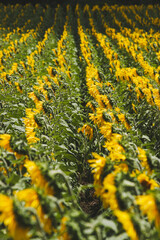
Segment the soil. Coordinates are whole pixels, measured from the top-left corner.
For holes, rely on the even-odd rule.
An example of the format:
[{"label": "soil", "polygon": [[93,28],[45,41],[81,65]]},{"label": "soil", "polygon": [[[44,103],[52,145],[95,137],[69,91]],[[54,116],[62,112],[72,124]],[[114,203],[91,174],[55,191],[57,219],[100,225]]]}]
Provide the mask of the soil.
[{"label": "soil", "polygon": [[80,196],[80,203],[79,201],[80,206],[84,212],[88,214],[89,215],[91,216],[89,217],[97,217],[95,216],[99,215],[101,207],[102,206],[101,203],[100,199],[95,196],[95,193],[94,188],[88,188],[88,189],[81,193]]}]

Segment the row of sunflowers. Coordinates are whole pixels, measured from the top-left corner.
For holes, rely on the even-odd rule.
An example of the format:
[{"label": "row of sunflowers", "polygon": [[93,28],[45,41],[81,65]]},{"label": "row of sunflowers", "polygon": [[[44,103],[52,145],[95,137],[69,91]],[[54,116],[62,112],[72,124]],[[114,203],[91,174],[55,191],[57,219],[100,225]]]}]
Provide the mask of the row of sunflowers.
[{"label": "row of sunflowers", "polygon": [[0,13],[0,64],[0,204],[0,238],[6,240],[14,239],[19,240],[31,239],[90,240],[133,240],[160,239],[160,190],[160,149],[160,113],[160,69],[159,64],[160,60],[159,5],[123,6],[114,5],[110,6],[106,4],[102,6],[59,5],[54,9],[47,5],[43,8],[39,3],[34,6],[30,4],[23,6],[19,4],[6,6],[1,4]]}]

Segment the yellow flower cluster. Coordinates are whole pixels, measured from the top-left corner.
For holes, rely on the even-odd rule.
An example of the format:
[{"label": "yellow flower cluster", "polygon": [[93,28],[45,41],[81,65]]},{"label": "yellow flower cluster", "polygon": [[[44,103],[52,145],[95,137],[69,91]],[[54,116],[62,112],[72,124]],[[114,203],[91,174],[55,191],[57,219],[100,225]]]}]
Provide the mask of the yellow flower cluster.
[{"label": "yellow flower cluster", "polygon": [[[105,121],[103,117],[103,112],[106,112],[106,108],[110,110],[110,116],[113,121],[115,121],[114,115],[112,112],[112,107],[107,97],[107,96],[100,94],[96,86],[102,87],[102,82],[99,77],[98,71],[91,61],[91,51],[87,42],[87,37],[84,32],[82,26],[80,25],[80,21],[79,17],[77,21],[78,23],[79,32],[81,43],[81,49],[83,56],[86,61],[88,65],[86,69],[86,82],[90,95],[95,99],[99,106],[94,112],[94,114],[90,114],[90,119],[96,124],[97,124],[101,132],[107,140],[104,146],[110,151],[108,158],[112,160],[113,162],[120,161],[120,162],[125,160],[124,150],[122,146],[121,146],[119,142],[122,137],[120,134],[112,133],[112,126],[113,122],[108,122]],[[107,160],[105,157],[103,157],[96,153],[92,153],[94,159],[88,160],[90,164],[93,169],[92,171],[94,175],[94,181],[96,194],[101,197],[102,201],[103,201],[104,207],[111,207],[111,209],[115,211],[119,208],[116,196],[116,189],[114,181],[114,177],[118,171],[127,171],[128,169],[126,164],[121,163],[115,171],[107,175],[102,182],[101,176],[104,168],[106,164]],[[126,212],[128,219],[128,227],[130,224],[130,229],[126,231],[130,237],[134,240],[138,239],[132,223],[129,217]],[[125,123],[125,116],[121,113],[119,108],[115,109],[119,112],[119,118],[121,122]],[[93,22],[91,20],[91,15],[90,17],[90,22],[92,25],[92,32],[94,33],[96,32],[93,26]],[[119,221],[125,226],[125,221],[119,217]],[[93,107],[91,103],[88,103],[92,110]],[[88,6],[83,10],[88,11]],[[77,15],[79,16],[78,8],[77,10]],[[127,124],[126,127],[130,127]]]},{"label": "yellow flower cluster", "polygon": [[[96,33],[96,30],[93,24],[93,21],[90,14],[89,20],[92,27],[92,32],[96,37],[100,44],[103,49],[106,56],[109,59],[111,68],[111,73],[114,69],[115,70],[115,74],[117,78],[117,80],[126,81],[135,85],[135,90],[137,94],[137,99],[143,98],[143,94],[145,96],[148,103],[152,105],[157,105],[160,110],[160,98],[159,91],[158,89],[153,87],[148,78],[144,77],[138,76],[136,69],[137,68],[122,68],[121,63],[117,58],[119,57],[115,51],[111,49],[109,42],[107,42],[107,38],[104,34]],[[159,67],[156,69],[150,65],[149,65],[147,61],[145,61],[143,56],[142,53],[137,54],[137,45],[136,45],[132,42],[130,42],[128,38],[123,36],[121,33],[117,33],[116,34],[115,29],[111,28],[108,27],[105,22],[103,15],[101,14],[103,24],[106,30],[106,35],[110,37],[112,37],[112,39],[116,39],[118,44],[121,48],[125,48],[127,52],[133,56],[134,60],[139,62],[144,69],[146,73],[147,74],[158,83],[159,83]],[[155,74],[153,73],[158,72]]]},{"label": "yellow flower cluster", "polygon": [[81,131],[83,133],[91,140],[93,137],[93,128],[91,128],[88,124],[84,124],[83,127],[78,129],[78,133]]},{"label": "yellow flower cluster", "polygon": [[147,215],[149,220],[152,221],[154,220],[157,227],[158,229],[160,226],[160,211],[158,209],[157,204],[153,195],[150,194],[148,195],[137,196],[136,200],[136,204],[138,204],[143,214]]},{"label": "yellow flower cluster", "polygon": [[[115,22],[119,27],[122,34],[128,37],[134,41],[135,43],[138,43],[136,45],[133,45],[138,52],[137,46],[138,45],[144,48],[147,52],[148,50],[148,48],[152,47],[152,50],[157,51],[158,49],[157,43],[159,40],[160,36],[159,32],[154,32],[152,28],[150,28],[149,32],[145,32],[143,29],[139,29],[136,25],[137,24],[132,20],[134,19],[128,19],[128,17],[125,12],[126,11],[132,11],[137,21],[138,21],[142,24],[140,25],[147,25],[147,27],[152,24],[153,25],[154,25],[153,21],[155,21],[155,26],[156,24],[157,18],[153,20],[153,18],[149,16],[148,11],[149,9],[153,9],[153,7],[152,5],[148,5],[148,9],[146,9],[146,15],[151,21],[144,23],[144,18],[142,22],[140,19],[142,18],[137,14],[138,7],[141,12],[143,6],[137,6],[139,7],[131,6],[127,7],[123,6],[120,7],[116,6],[117,11],[120,11],[126,22],[130,24],[131,28],[125,28],[126,27],[122,27],[120,22],[116,19],[116,15],[113,7],[108,7],[110,6],[106,5],[102,8],[102,11],[107,11],[111,14],[115,21]],[[135,29],[132,34],[132,32],[131,27],[133,29]],[[147,65],[146,67],[146,72],[147,70]],[[157,8],[159,7],[157,4]],[[96,9],[99,10],[100,12],[100,9]],[[151,66],[148,67],[151,68]]]},{"label": "yellow flower cluster", "polygon": [[121,222],[123,226],[123,227],[127,233],[129,237],[133,240],[137,240],[139,239],[137,233],[135,231],[133,223],[132,224],[131,219],[128,213],[128,212],[117,210],[113,213],[117,216],[117,217],[120,223]]},{"label": "yellow flower cluster", "polygon": [[147,158],[145,150],[140,148],[139,146],[138,149],[138,157],[141,162],[141,164],[148,172],[149,173],[150,172],[150,168],[147,161]]},{"label": "yellow flower cluster", "polygon": [[[88,160],[92,169],[94,176],[94,182],[96,195],[101,197],[104,207],[110,207],[113,211],[119,222],[121,222],[129,237],[134,240],[138,240],[138,236],[131,219],[132,211],[121,211],[119,208],[119,204],[117,198],[117,189],[115,185],[115,178],[118,172],[129,173],[129,166],[125,163],[126,157],[125,151],[122,145],[121,146],[122,135],[112,132],[112,125],[117,122],[114,114],[116,113],[120,122],[124,125],[128,131],[131,127],[126,120],[125,116],[118,107],[113,108],[106,95],[102,95],[99,90],[104,84],[100,78],[98,72],[98,70],[94,63],[94,58],[89,44],[89,40],[82,27],[80,21],[79,7],[77,6],[76,10],[78,18],[77,20],[78,26],[78,31],[81,41],[80,45],[82,54],[87,64],[86,71],[86,83],[90,96],[92,96],[96,102],[98,107],[96,109],[91,102],[86,103],[93,113],[90,113],[90,118],[98,127],[101,134],[105,137],[106,141],[104,146],[109,152],[107,158],[96,153],[92,153],[93,159]],[[143,98],[142,92],[138,89],[142,89],[143,94],[145,95],[148,102],[153,105],[156,104],[159,108],[159,94],[158,89],[153,88],[148,78],[138,76],[136,68],[121,68],[122,63],[118,58],[118,54],[112,49],[108,40],[107,35],[118,42],[119,46],[124,47],[125,44],[127,50],[128,49],[133,48],[133,55],[136,60],[137,55],[137,45],[131,44],[128,38],[123,37],[120,33],[116,33],[115,29],[111,29],[106,23],[102,14],[101,15],[103,24],[106,30],[106,35],[101,34],[97,32],[88,5],[86,5],[83,10],[83,11],[88,13],[89,21],[92,31],[92,35],[95,36],[103,49],[105,54],[109,61],[111,66],[110,71],[111,73],[115,72],[117,80],[125,81],[136,84],[135,90],[137,93],[137,98]],[[131,172],[130,176],[135,177],[145,189],[150,189],[152,190],[160,186],[156,181],[149,177],[152,173],[149,166],[146,151],[138,147],[137,150],[137,156],[140,161],[141,166],[143,170],[141,171],[136,170]],[[114,163],[114,171],[103,177],[103,171],[110,161]],[[104,113],[106,113],[110,116],[109,121],[105,121]],[[92,11],[100,11],[99,6],[94,6]],[[114,22],[122,29],[121,24],[118,20]],[[131,104],[135,112],[136,112],[135,104]],[[157,74],[156,79],[160,76]]]},{"label": "yellow flower cluster", "polygon": [[[88,160],[94,176],[95,194],[102,199],[104,208],[110,208],[116,218],[121,224],[131,240],[138,240],[138,232],[133,222],[134,206],[138,204],[142,214],[146,215],[150,222],[154,221],[158,229],[160,225],[160,213],[155,196],[149,193],[156,191],[159,185],[153,178],[153,173],[148,162],[147,151],[135,145],[133,149],[136,161],[131,165],[133,160],[131,154],[128,150],[126,140],[133,128],[128,122],[124,110],[120,109],[121,103],[111,102],[114,88],[110,82],[104,82],[101,78],[100,70],[101,66],[97,64],[98,55],[93,46],[91,38],[98,42],[97,46],[101,46],[110,65],[108,73],[122,83],[127,82],[128,89],[135,92],[138,100],[145,98],[150,105],[156,105],[160,111],[160,96],[158,88],[160,73],[160,67],[153,66],[145,57],[144,50],[148,53],[151,48],[159,61],[160,57],[159,45],[160,35],[151,28],[149,32],[136,28],[136,21],[143,26],[160,26],[160,19],[150,17],[151,4],[146,9],[147,21],[139,14],[143,10],[142,6],[119,7],[115,5],[110,7],[106,4],[101,8],[97,5],[92,8],[92,12],[98,11],[106,34],[99,33],[96,29],[89,5],[85,5],[83,12],[88,18],[90,27],[86,30],[81,23],[81,13],[78,5],[76,5],[77,22],[81,54],[79,58],[84,67],[85,63],[86,85],[90,96],[93,101],[89,101],[86,106],[90,108],[89,118],[96,127],[86,123],[78,130],[94,142],[93,135],[93,129],[98,130],[94,135],[102,135],[103,146],[99,145],[99,153],[92,152],[93,159]],[[66,6],[66,17],[63,31],[59,40],[54,30],[60,5],[54,11],[54,24],[45,31],[42,41],[37,41],[38,32],[45,26],[45,13],[50,6],[43,8],[37,3],[33,9],[28,3],[23,9],[18,3],[15,8],[18,13],[17,17],[13,17],[13,25],[16,29],[2,28],[4,49],[0,51],[0,82],[14,88],[18,95],[26,93],[26,89],[21,87],[30,74],[35,81],[28,93],[28,98],[33,100],[34,107],[25,109],[26,115],[23,119],[27,141],[30,147],[41,145],[36,143],[40,140],[41,132],[36,120],[36,115],[46,114],[45,105],[51,102],[49,88],[56,96],[56,91],[52,90],[54,83],[59,87],[63,84],[64,77],[72,81],[72,74],[75,70],[68,55],[71,40],[70,33],[71,28],[69,15],[70,7]],[[41,170],[41,166],[25,157],[23,169],[28,171],[23,177],[29,177],[33,188],[29,188],[12,192],[13,198],[0,193],[0,222],[4,224],[8,230],[11,237],[18,240],[26,240],[30,238],[33,231],[19,223],[14,206],[15,201],[23,203],[24,208],[35,210],[36,217],[32,217],[33,222],[37,218],[39,222],[39,228],[48,235],[56,232],[57,239],[66,240],[71,239],[66,229],[67,223],[71,220],[62,210],[58,200],[52,205],[59,206],[58,220],[57,229],[53,228],[54,222],[50,217],[52,213],[46,212],[40,197],[40,192],[44,192],[43,198],[55,200],[53,196],[56,191]],[[145,74],[143,77],[138,75],[136,68],[127,67],[115,49],[110,45],[112,40],[117,43],[119,49],[127,51],[142,68]],[[56,38],[57,48],[51,49],[54,55],[53,64],[43,62],[45,74],[40,72],[38,59],[42,56],[49,45],[49,40],[53,43]],[[23,155],[14,152],[10,145],[11,134],[0,134],[0,147],[13,154],[18,159]],[[25,14],[29,9],[32,16],[37,16],[39,22],[35,24],[34,29],[30,29],[33,20],[28,18],[21,28],[17,27],[21,20],[25,18]],[[5,26],[9,20],[9,11],[13,12],[13,6],[3,6],[0,11],[5,13],[1,24]],[[120,33],[107,25],[103,12],[106,12],[113,18],[113,23],[120,29]],[[134,30],[123,27],[123,23],[116,18],[116,11]],[[15,55],[18,55],[22,48],[25,53],[25,60],[13,61]],[[130,198],[120,187],[134,189]],[[122,207],[123,197],[133,203]],[[135,16],[135,22],[127,16],[131,11]],[[138,112],[135,105],[131,103],[134,113]],[[30,42],[34,45],[28,50],[28,46]],[[116,181],[123,176],[123,181]],[[141,195],[148,190],[147,195]],[[16,188],[20,186],[18,181]],[[38,10],[42,13],[37,14]],[[10,65],[7,63],[12,60]]]},{"label": "yellow flower cluster", "polygon": [[66,222],[69,221],[68,217],[66,216],[64,216],[61,221],[60,232],[60,237],[59,235],[58,240],[71,240],[70,236],[69,235],[66,231]]},{"label": "yellow flower cluster", "polygon": [[[34,101],[35,105],[35,108],[31,109],[30,108],[26,109],[26,117],[24,118],[24,122],[26,129],[26,134],[27,140],[29,144],[35,143],[40,140],[40,139],[35,136],[36,134],[35,130],[38,128],[38,125],[35,120],[34,117],[36,114],[41,112],[42,110],[43,112],[43,101],[40,101],[36,96],[34,92],[29,92],[31,93],[28,93],[29,98],[30,98]],[[32,74],[36,73],[35,65],[35,61],[34,56],[41,53],[42,50],[45,46],[46,42],[48,39],[49,35],[53,29],[54,26],[51,26],[53,27],[47,29],[44,35],[44,37],[42,41],[40,43],[40,40],[36,46],[36,50],[31,53],[31,54],[27,56],[28,64],[28,70],[29,68],[32,72]],[[34,89],[38,91],[38,93],[42,94],[46,100],[47,102],[48,98],[47,96],[47,92],[44,88],[45,83],[48,87],[51,87],[51,83],[46,76],[41,76],[43,77],[37,76],[37,85],[34,85],[33,88]],[[51,75],[53,81],[58,85],[58,82],[56,77],[52,77]],[[48,69],[47,69],[49,74],[51,74],[51,69],[50,65]],[[55,16],[57,15],[57,12],[59,8],[59,6],[57,6]],[[43,19],[41,16],[41,21],[43,21]],[[21,63],[25,69],[22,61]]]},{"label": "yellow flower cluster", "polygon": [[[44,212],[40,203],[39,198],[37,192],[33,189],[26,189],[19,191],[15,192],[15,194],[16,198],[20,201],[25,201],[25,207],[30,207],[35,208],[42,224],[43,224],[43,229],[44,227],[45,232],[50,233],[51,233],[52,229],[52,226],[51,221],[48,217]],[[42,177],[39,173],[39,175],[41,178],[42,180]],[[42,185],[41,186],[42,188]]]},{"label": "yellow flower cluster", "polygon": [[[38,43],[35,47],[35,51],[31,52],[28,56],[25,56],[28,61],[26,64],[22,61],[18,62],[13,62],[10,68],[6,67],[5,61],[6,61],[14,55],[18,53],[19,49],[28,47],[27,44],[28,41],[33,41],[37,34],[43,22],[43,16],[40,17],[41,22],[37,25],[36,29],[27,30],[28,27],[32,20],[28,19],[22,28],[18,28],[3,36],[7,47],[0,51],[0,60],[1,64],[0,71],[0,77],[2,82],[7,82],[14,85],[20,93],[23,93],[20,87],[20,81],[14,82],[8,81],[7,77],[7,75],[19,75],[19,79],[23,78],[22,74],[18,72],[18,67],[22,67],[25,73],[28,73],[28,69],[29,70],[37,76],[37,81],[33,87],[34,90],[43,95],[45,100],[48,101],[47,92],[44,88],[44,84],[51,88],[51,83],[46,76],[39,77],[36,72],[35,65],[35,55],[40,54],[46,43],[51,32],[52,28],[48,28],[44,35],[43,41]],[[14,208],[13,200],[7,196],[0,194],[0,222],[3,222],[7,228],[11,237],[18,240],[26,240],[30,238],[29,229],[24,227],[20,227],[23,225],[18,222]],[[24,189],[26,190],[21,190],[14,193],[14,196],[17,201],[25,201],[25,207],[35,208],[41,224],[45,232],[50,234],[53,229],[52,226],[51,221],[48,217],[44,212],[40,203],[39,198],[37,192],[33,189]],[[27,95],[35,102],[35,108],[26,108],[26,116],[23,120],[26,127],[26,135],[28,143],[31,144],[35,143],[40,140],[40,139],[35,136],[36,134],[35,130],[39,127],[38,126],[34,118],[35,114],[39,113],[44,110],[42,106],[43,102],[38,100],[34,92],[31,92]],[[37,187],[43,190],[45,194],[53,196],[54,192],[53,189],[45,179],[37,166],[34,162],[29,161],[26,156],[25,166],[31,179],[33,184]],[[23,156],[13,151],[10,145],[11,135],[7,134],[0,134],[0,147],[4,148],[5,150],[14,154],[17,159]],[[23,7],[19,14],[19,19],[17,18],[14,24],[15,26],[24,14],[24,9]],[[35,16],[40,5],[37,6],[34,11]],[[26,11],[31,5],[25,5]],[[8,17],[7,14],[4,20],[4,24]],[[18,40],[12,40],[15,38],[14,34]],[[57,14],[55,11],[55,16]],[[55,20],[54,24],[57,22]],[[10,167],[8,170],[10,171]]]},{"label": "yellow flower cluster", "polygon": [[15,158],[19,158],[24,155],[19,154],[16,152],[14,152],[10,145],[10,143],[11,135],[9,134],[0,134],[0,147],[1,147],[8,151],[9,152],[15,153],[13,154],[17,157]]},{"label": "yellow flower cluster", "polygon": [[35,109],[32,110],[31,108],[27,108],[26,111],[26,116],[27,117],[23,118],[25,126],[26,133],[26,137],[29,144],[35,143],[40,140],[40,139],[35,136],[36,134],[36,132],[34,131],[37,127],[38,129],[38,125],[35,121],[34,117],[35,113],[38,113],[39,111]]},{"label": "yellow flower cluster", "polygon": [[8,228],[10,234],[13,239],[22,240],[28,240],[29,238],[28,229],[24,227],[20,227],[20,225],[17,221],[14,213],[13,200],[7,196],[0,194],[0,220],[1,224],[3,221],[4,225]]},{"label": "yellow flower cluster", "polygon": [[61,74],[65,74],[70,80],[71,78],[71,74],[70,67],[67,61],[66,60],[66,52],[67,48],[66,41],[68,44],[68,33],[67,31],[69,20],[68,14],[69,10],[69,6],[68,4],[66,8],[67,10],[66,21],[65,23],[63,32],[60,39],[57,43],[57,49],[52,49],[56,58],[52,61],[54,61],[56,65],[56,70],[57,72],[55,76],[53,76],[52,71],[52,67],[49,66],[48,68],[48,72],[51,77],[56,84],[59,85],[58,78],[58,76],[61,77]]},{"label": "yellow flower cluster", "polygon": [[97,194],[99,197],[100,193],[99,189],[101,186],[101,175],[104,168],[106,164],[106,160],[107,161],[105,157],[103,157],[96,153],[92,153],[93,157],[95,158],[87,161],[91,164],[90,165],[93,169],[92,171],[94,175],[94,183],[96,187]]},{"label": "yellow flower cluster", "polygon": [[53,190],[49,185],[49,184],[42,175],[41,172],[38,167],[33,161],[27,160],[26,159],[24,166],[26,167],[29,174],[32,180],[32,183],[36,185],[38,187],[43,189],[45,193],[45,194],[52,195],[54,194]]},{"label": "yellow flower cluster", "polygon": [[[17,221],[16,217],[16,213],[14,212],[14,208],[13,199],[12,199],[5,195],[1,194],[0,195],[0,222],[3,222],[8,228],[10,234],[13,238],[14,239],[22,240],[22,239],[26,240],[30,239],[29,228],[24,226],[25,227],[21,227],[19,222]],[[14,192],[15,201],[19,200],[20,201],[24,201],[25,203],[25,207],[30,207],[36,209],[36,212],[44,229],[44,231],[50,234],[53,230],[51,221],[47,215],[44,212],[41,205],[37,192],[33,189],[28,188],[28,189],[21,190],[17,191]],[[42,174],[39,168],[34,162],[27,160],[26,160],[24,165],[26,168],[32,180],[32,184],[33,184],[38,188],[43,190],[46,195],[50,195],[53,196],[54,192],[53,188],[49,186],[49,183],[45,179]]]}]

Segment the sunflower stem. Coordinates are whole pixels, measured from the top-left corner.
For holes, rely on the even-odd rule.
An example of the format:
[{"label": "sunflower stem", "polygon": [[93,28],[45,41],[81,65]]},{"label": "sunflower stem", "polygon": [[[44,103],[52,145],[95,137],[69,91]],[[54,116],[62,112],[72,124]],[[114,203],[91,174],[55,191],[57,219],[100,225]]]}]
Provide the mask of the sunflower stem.
[{"label": "sunflower stem", "polygon": [[9,168],[6,161],[2,156],[0,159],[1,160],[2,160],[4,164],[7,174],[8,178],[10,176],[9,172]]},{"label": "sunflower stem", "polygon": [[42,234],[43,239],[46,240],[47,240],[46,235],[41,223],[39,218],[35,209],[31,207],[26,207],[26,211],[30,212],[31,214],[35,216],[37,223],[38,226]]}]

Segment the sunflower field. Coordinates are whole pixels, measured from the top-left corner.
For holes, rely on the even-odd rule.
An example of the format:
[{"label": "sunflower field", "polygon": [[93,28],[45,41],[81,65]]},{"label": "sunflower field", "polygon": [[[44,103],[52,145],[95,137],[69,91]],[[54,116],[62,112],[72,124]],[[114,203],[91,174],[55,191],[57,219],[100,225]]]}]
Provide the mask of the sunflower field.
[{"label": "sunflower field", "polygon": [[0,2],[0,240],[152,240],[160,240],[160,31],[160,5],[104,5],[59,4],[54,8],[49,5],[33,4],[25,4],[5,5]]}]

